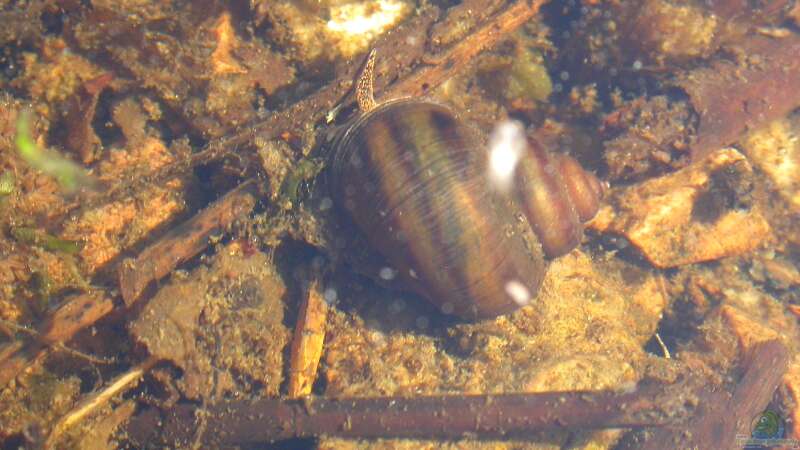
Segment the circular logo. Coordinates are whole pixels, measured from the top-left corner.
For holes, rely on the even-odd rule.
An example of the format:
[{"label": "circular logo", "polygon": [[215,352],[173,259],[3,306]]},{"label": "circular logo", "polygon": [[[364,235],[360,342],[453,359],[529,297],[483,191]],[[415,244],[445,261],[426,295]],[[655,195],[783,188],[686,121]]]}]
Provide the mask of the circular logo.
[{"label": "circular logo", "polygon": [[767,410],[754,419],[751,425],[752,432],[750,437],[760,439],[780,439],[784,437],[784,423],[781,417],[774,411]]}]

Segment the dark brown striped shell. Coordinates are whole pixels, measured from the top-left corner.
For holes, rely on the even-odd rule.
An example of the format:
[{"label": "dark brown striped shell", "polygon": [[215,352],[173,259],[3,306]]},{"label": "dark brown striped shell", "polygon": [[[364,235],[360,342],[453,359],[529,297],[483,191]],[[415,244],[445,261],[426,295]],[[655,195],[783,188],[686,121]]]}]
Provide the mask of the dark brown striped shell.
[{"label": "dark brown striped shell", "polygon": [[[382,104],[357,118],[335,141],[330,166],[329,181],[334,202],[344,209],[364,234],[372,247],[382,255],[403,285],[437,305],[443,312],[469,319],[487,318],[510,312],[530,302],[539,290],[546,268],[545,255],[563,254],[579,243],[582,232],[581,218],[596,211],[600,190],[598,181],[569,158],[554,159],[535,144],[517,167],[515,194],[523,201],[513,201],[491,189],[486,172],[486,151],[482,139],[447,107],[434,103],[416,100],[400,100]],[[578,209],[570,198],[574,191],[579,195],[592,192],[595,205],[581,197]],[[518,220],[523,216],[518,211],[526,212],[528,220]],[[570,177],[568,183],[563,180],[562,173]]]}]

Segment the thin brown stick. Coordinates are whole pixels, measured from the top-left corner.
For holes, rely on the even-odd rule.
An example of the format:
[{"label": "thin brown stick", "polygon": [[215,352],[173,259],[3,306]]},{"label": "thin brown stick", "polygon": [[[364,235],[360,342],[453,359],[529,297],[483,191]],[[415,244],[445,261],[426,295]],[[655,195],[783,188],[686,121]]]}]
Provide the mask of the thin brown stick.
[{"label": "thin brown stick", "polygon": [[[685,386],[680,383],[673,385],[650,384],[634,392],[600,391],[404,397],[358,398],[343,399],[307,398],[299,400],[265,399],[254,401],[235,401],[216,404],[202,414],[207,426],[202,444],[209,447],[221,447],[269,442],[284,439],[325,435],[358,438],[400,437],[434,439],[454,439],[466,437],[501,437],[546,431],[603,428],[653,427],[679,423],[689,416],[692,407],[683,402]],[[188,439],[200,415],[197,406],[181,404],[161,416],[154,409],[132,420],[127,431],[139,447],[151,445],[156,433],[163,433],[167,446]]]},{"label": "thin brown stick", "polygon": [[158,241],[140,253],[135,260],[127,260],[120,266],[119,273],[120,290],[125,304],[129,306],[134,303],[151,283],[165,277],[180,264],[193,257],[208,246],[210,237],[224,232],[236,219],[244,217],[252,211],[257,201],[257,183],[253,180],[248,180],[187,221],[176,227]]},{"label": "thin brown stick", "polygon": [[114,305],[112,300],[100,292],[95,291],[76,295],[65,299],[61,306],[48,316],[38,330],[34,339],[26,343],[19,341],[0,352],[0,387],[4,386],[24,369],[45,356],[50,346],[68,341],[79,331],[92,325],[113,310]]},{"label": "thin brown stick", "polygon": [[410,76],[395,84],[384,95],[389,98],[398,97],[423,95],[463,70],[478,54],[504,40],[514,31],[535,16],[545,1],[540,0],[516,2],[495,16],[477,30],[466,37],[457,45],[440,55],[436,55],[437,65],[423,67]]},{"label": "thin brown stick", "polygon": [[89,395],[83,400],[71,411],[60,419],[58,423],[53,428],[45,444],[45,448],[54,448],[55,444],[61,435],[70,428],[80,422],[88,415],[106,403],[116,395],[136,385],[141,376],[145,373],[157,363],[159,359],[151,357],[143,362],[132,368],[125,373],[112,380],[106,388],[102,390]]},{"label": "thin brown stick", "polygon": [[[492,438],[547,431],[610,428],[653,428],[623,443],[623,448],[651,449],[672,448],[740,448],[749,434],[752,421],[770,401],[788,365],[788,350],[780,341],[760,342],[729,375],[734,382],[733,386],[722,386],[708,380],[706,372],[687,370],[674,384],[648,383],[633,392],[558,392],[529,394],[465,395],[337,399],[307,398],[300,400],[265,399],[254,401],[236,401],[217,404],[202,413],[207,429],[203,443],[208,446],[225,446],[259,443],[292,438],[326,435],[354,438],[390,438],[456,439],[465,437]],[[138,445],[152,444],[157,432],[169,443],[186,439],[186,434],[195,428],[198,415],[197,406],[183,404],[161,415],[154,409],[132,420],[127,430]],[[157,423],[163,428],[153,431],[153,423]]]}]

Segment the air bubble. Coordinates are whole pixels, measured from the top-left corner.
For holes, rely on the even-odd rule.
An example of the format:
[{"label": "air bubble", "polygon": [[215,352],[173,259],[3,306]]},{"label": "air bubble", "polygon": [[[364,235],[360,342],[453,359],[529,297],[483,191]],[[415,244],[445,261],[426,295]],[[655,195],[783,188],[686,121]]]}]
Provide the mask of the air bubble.
[{"label": "air bubble", "polygon": [[379,274],[380,278],[387,281],[393,280],[396,276],[398,272],[394,269],[390,267],[384,267],[380,269]]},{"label": "air bubble", "polygon": [[323,295],[324,300],[329,304],[333,304],[337,301],[338,295],[338,294],[335,288],[329,287],[324,290]]},{"label": "air bubble", "polygon": [[394,313],[399,313],[403,311],[405,309],[406,305],[405,301],[401,299],[397,299],[391,303],[390,310]]},{"label": "air bubble", "polygon": [[329,209],[333,206],[333,202],[329,197],[325,197],[321,199],[319,206],[320,211],[325,211]]},{"label": "air bubble", "polygon": [[517,121],[504,121],[497,125],[492,132],[489,141],[489,156],[488,175],[491,185],[500,192],[507,193],[511,188],[516,167],[527,148],[527,139],[523,125]]},{"label": "air bubble", "polygon": [[455,308],[454,307],[453,303],[449,302],[447,302],[442,305],[441,309],[443,313],[447,314],[451,314],[453,313]]},{"label": "air bubble", "polygon": [[506,283],[505,287],[505,291],[514,302],[521,306],[525,306],[530,302],[531,298],[530,292],[528,288],[523,284],[517,280],[513,280]]}]

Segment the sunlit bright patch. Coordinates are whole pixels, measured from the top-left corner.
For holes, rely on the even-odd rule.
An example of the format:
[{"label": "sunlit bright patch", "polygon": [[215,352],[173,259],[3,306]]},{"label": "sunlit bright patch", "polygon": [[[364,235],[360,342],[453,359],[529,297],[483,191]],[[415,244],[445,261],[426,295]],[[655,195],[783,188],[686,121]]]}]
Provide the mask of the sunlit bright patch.
[{"label": "sunlit bright patch", "polygon": [[506,283],[505,288],[506,293],[511,297],[514,302],[521,306],[525,306],[529,303],[531,299],[531,295],[529,289],[524,285],[520,282],[516,280],[513,280]]},{"label": "sunlit bright patch", "polygon": [[506,193],[510,190],[516,167],[525,151],[527,144],[524,128],[520,122],[508,120],[500,123],[493,130],[489,140],[489,154],[488,175],[491,186],[501,192]]},{"label": "sunlit bright patch", "polygon": [[351,3],[332,7],[330,12],[331,18],[327,23],[328,29],[335,32],[347,33],[351,35],[364,34],[379,34],[397,22],[405,13],[408,8],[407,4],[394,0],[380,0],[374,3]]}]

